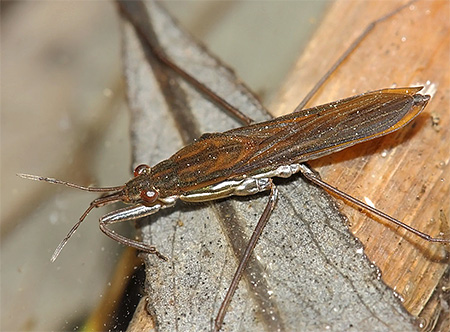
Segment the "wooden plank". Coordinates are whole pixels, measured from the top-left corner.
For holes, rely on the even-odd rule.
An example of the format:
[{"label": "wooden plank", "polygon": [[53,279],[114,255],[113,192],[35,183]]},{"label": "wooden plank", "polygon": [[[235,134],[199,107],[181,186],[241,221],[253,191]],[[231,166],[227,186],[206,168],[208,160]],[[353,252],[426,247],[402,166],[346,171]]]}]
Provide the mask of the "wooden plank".
[{"label": "wooden plank", "polygon": [[[389,136],[362,144],[310,163],[327,182],[360,199],[369,198],[376,207],[418,229],[436,236],[447,227],[441,216],[448,216],[450,212],[449,178],[450,106],[450,16],[450,3],[446,1],[418,1],[386,21],[379,24],[332,76],[309,105],[316,105],[370,90],[393,86],[410,86],[427,85],[428,93],[435,94],[422,115],[410,125]],[[366,255],[380,268],[383,280],[400,295],[407,310],[414,315],[419,315],[447,267],[445,246],[428,243],[386,222],[358,210],[343,201],[341,207],[343,213],[348,217],[352,232],[364,243]],[[338,1],[332,7],[287,81],[275,107],[278,115],[290,112],[301,98],[370,22],[382,16],[405,3],[396,1]],[[439,118],[439,125],[433,124],[432,117]]]}]

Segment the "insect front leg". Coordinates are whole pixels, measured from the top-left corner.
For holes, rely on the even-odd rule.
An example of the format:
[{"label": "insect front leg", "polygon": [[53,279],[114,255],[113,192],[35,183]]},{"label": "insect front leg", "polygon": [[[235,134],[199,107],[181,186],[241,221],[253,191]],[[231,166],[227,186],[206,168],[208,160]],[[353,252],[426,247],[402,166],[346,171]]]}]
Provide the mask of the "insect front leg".
[{"label": "insect front leg", "polygon": [[130,220],[135,220],[158,212],[162,208],[168,207],[160,204],[157,204],[149,207],[142,205],[129,207],[114,211],[103,216],[99,220],[99,227],[102,232],[112,239],[124,245],[129,246],[144,252],[157,255],[160,259],[169,260],[157,250],[156,247],[148,245],[140,241],[133,240],[121,235],[110,229],[107,226],[114,223]]}]

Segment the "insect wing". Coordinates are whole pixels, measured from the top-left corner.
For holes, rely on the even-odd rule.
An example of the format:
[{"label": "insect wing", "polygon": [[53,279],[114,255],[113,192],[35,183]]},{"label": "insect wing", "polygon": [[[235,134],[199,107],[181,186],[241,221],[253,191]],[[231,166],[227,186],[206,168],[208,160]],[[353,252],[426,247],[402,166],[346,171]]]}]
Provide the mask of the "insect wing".
[{"label": "insect wing", "polygon": [[276,119],[247,127],[239,128],[225,133],[232,136],[252,137],[255,142],[254,155],[249,158],[245,164],[233,169],[236,175],[255,174],[284,165],[299,163],[318,158],[368,140],[391,133],[405,125],[417,116],[423,109],[428,101],[429,96],[415,95],[422,88],[406,88],[404,89],[386,89],[367,93],[283,116]]}]

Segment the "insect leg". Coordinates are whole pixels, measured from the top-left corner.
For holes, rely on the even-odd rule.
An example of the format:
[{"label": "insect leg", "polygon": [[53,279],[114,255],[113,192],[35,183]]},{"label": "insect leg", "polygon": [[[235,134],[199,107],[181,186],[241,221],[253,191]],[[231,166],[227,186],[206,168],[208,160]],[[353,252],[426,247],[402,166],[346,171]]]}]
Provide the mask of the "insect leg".
[{"label": "insect leg", "polygon": [[363,202],[347,194],[323,181],[305,164],[300,164],[300,171],[308,180],[325,189],[369,211],[376,215],[389,221],[401,227],[427,241],[432,242],[445,243],[450,243],[450,239],[441,238],[437,238],[433,237],[414,228],[406,224]]},{"label": "insect leg", "polygon": [[275,206],[278,196],[278,189],[270,179],[270,188],[271,190],[268,202],[256,226],[244,252],[241,258],[225,297],[220,307],[215,320],[215,331],[219,331],[222,325],[227,309],[236,290],[243,273],[248,264],[250,258],[255,246]]},{"label": "insect leg", "polygon": [[377,19],[369,24],[365,29],[353,42],[320,79],[308,93],[300,103],[294,110],[293,112],[301,111],[309,101],[311,99],[312,99],[317,92],[322,86],[325,82],[359,45],[370,33],[376,26],[378,24],[390,18],[405,8],[418,0],[411,0],[402,6],[390,12],[384,16]]},{"label": "insect leg", "polygon": [[116,233],[112,230],[107,227],[109,225],[114,223],[119,222],[130,220],[134,220],[155,213],[165,206],[162,206],[159,204],[149,207],[141,205],[121,209],[107,214],[101,217],[99,221],[99,227],[102,232],[112,239],[124,245],[132,247],[141,251],[156,255],[163,260],[167,260],[167,258],[158,251],[155,246],[150,246],[140,241],[133,240]]}]

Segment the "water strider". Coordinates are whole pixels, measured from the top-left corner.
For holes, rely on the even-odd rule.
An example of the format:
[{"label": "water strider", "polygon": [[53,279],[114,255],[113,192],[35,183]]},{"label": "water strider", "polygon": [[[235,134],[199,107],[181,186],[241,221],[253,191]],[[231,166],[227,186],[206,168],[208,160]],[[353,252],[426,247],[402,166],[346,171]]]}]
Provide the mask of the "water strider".
[{"label": "water strider", "polygon": [[[119,201],[134,205],[108,214],[100,218],[100,228],[109,236],[124,244],[132,246],[144,251],[160,255],[156,249],[143,243],[125,238],[111,231],[106,227],[111,223],[138,218],[158,211],[173,205],[177,199],[192,202],[208,201],[233,195],[249,195],[262,191],[270,191],[270,198],[240,264],[226,299],[230,299],[260,233],[274,208],[277,196],[277,190],[272,181],[272,177],[286,177],[300,171],[309,179],[331,190],[305,166],[301,163],[342,149],[357,143],[390,133],[404,126],[422,111],[428,101],[429,97],[417,93],[421,88],[404,88],[379,90],[306,110],[302,110],[270,121],[254,124],[222,133],[208,134],[182,149],[170,158],[150,168],[145,165],[138,166],[135,171],[135,178],[123,186],[104,188],[88,188],[57,180],[27,175],[21,176],[33,179],[56,183],[94,192],[114,192],[94,200],[60,245],[51,259],[55,259],[69,238],[92,208]],[[392,218],[388,217],[399,225],[430,241],[448,242],[448,240],[432,238],[399,222]],[[219,328],[228,302],[224,303],[216,321]],[[385,217],[382,213],[376,210],[371,211]],[[368,209],[362,202],[358,203]]]}]

